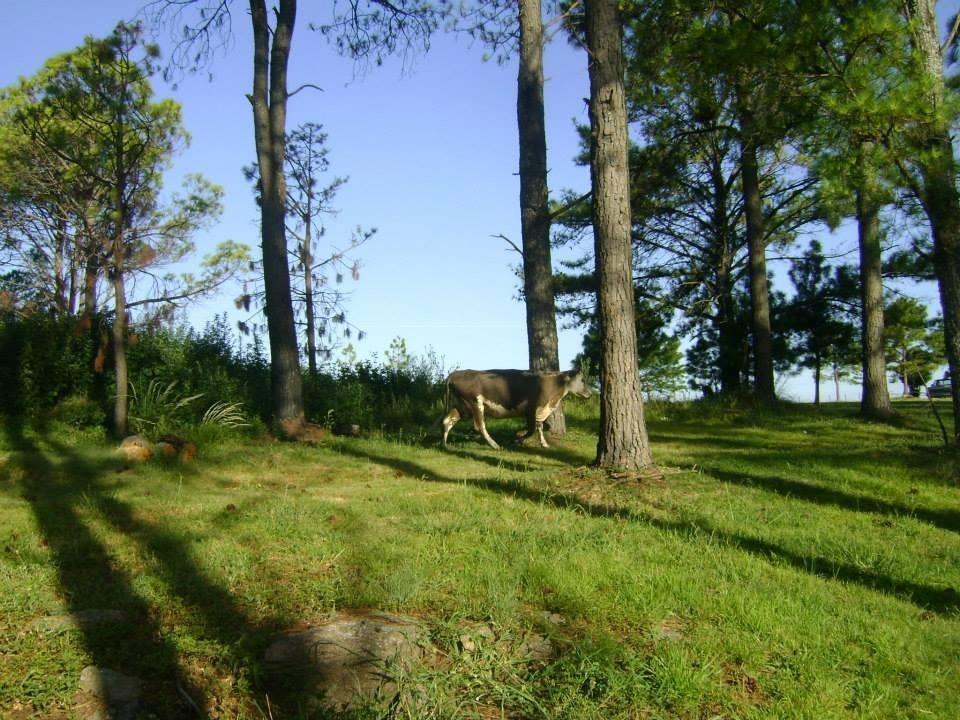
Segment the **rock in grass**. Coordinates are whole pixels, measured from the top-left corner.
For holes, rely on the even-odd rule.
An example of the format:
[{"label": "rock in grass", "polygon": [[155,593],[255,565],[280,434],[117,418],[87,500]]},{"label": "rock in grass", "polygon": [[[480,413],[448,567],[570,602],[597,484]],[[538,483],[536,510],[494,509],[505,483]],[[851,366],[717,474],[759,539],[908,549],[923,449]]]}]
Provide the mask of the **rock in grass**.
[{"label": "rock in grass", "polygon": [[197,457],[198,451],[197,446],[192,442],[178,436],[168,434],[159,438],[158,446],[162,444],[169,445],[172,449],[171,456],[175,454],[180,462],[189,462],[193,460]]},{"label": "rock in grass", "polygon": [[149,460],[153,454],[153,449],[151,443],[140,435],[132,435],[124,439],[121,443],[119,450],[128,460],[135,462],[144,462]]},{"label": "rock in grass", "polygon": [[177,449],[173,444],[163,441],[159,441],[154,447],[158,455],[162,457],[169,458],[177,457]]},{"label": "rock in grass", "polygon": [[85,717],[90,718],[109,718],[113,720],[133,720],[138,717],[138,706],[141,695],[141,683],[139,679],[108,668],[99,668],[91,665],[84,668],[80,674],[79,689],[95,698],[104,707]]},{"label": "rock in grass", "polygon": [[271,684],[281,697],[299,698],[298,703],[306,696],[313,698],[313,703],[340,711],[369,704],[390,702],[398,692],[396,674],[412,670],[432,653],[426,628],[416,619],[382,612],[372,611],[363,613],[339,613],[324,624],[310,629],[280,636],[266,649],[265,658],[271,677]]}]

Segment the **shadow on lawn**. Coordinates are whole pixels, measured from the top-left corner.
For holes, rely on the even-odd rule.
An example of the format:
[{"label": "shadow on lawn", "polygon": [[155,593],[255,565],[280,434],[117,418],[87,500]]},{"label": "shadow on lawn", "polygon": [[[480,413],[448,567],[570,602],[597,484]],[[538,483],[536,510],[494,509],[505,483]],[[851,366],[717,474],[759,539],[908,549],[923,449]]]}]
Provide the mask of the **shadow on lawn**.
[{"label": "shadow on lawn", "polygon": [[674,427],[669,432],[654,429],[650,431],[650,440],[655,443],[676,443],[699,446],[726,453],[758,453],[772,457],[779,458],[802,453],[805,460],[824,460],[836,467],[861,468],[865,460],[881,465],[890,463],[919,471],[933,472],[943,452],[942,445],[915,445],[910,447],[910,455],[906,458],[903,446],[894,444],[884,446],[841,444],[837,442],[830,444],[819,443],[813,438],[800,440],[796,437],[789,438],[785,443],[779,444],[775,438],[758,434],[746,437],[729,430],[706,435],[703,428],[692,429],[688,432],[679,431]]},{"label": "shadow on lawn", "polygon": [[192,561],[187,540],[138,515],[110,491],[111,480],[126,469],[121,459],[93,462],[48,435],[28,436],[16,419],[7,418],[5,428],[8,441],[26,475],[19,481],[23,496],[30,504],[44,542],[52,556],[62,594],[70,612],[92,609],[121,610],[129,620],[119,629],[83,627],[81,635],[92,664],[139,677],[146,687],[140,708],[165,718],[195,718],[217,702],[210,691],[191,681],[185,667],[188,660],[179,654],[176,643],[158,618],[166,609],[154,607],[134,590],[133,578],[83,518],[83,512],[96,511],[100,519],[138,544],[144,555],[156,559],[160,576],[170,593],[176,596],[202,627],[202,633],[216,641],[226,655],[224,673],[255,669],[260,650],[254,639],[279,628],[269,622],[256,624],[238,607],[229,593],[211,581]]},{"label": "shadow on lawn", "polygon": [[[345,443],[339,446],[340,451],[429,482],[469,484],[487,491],[508,495],[540,504],[547,503],[562,509],[574,509],[594,517],[626,520],[648,524],[662,530],[675,532],[694,540],[707,536],[768,561],[781,562],[819,577],[855,583],[867,588],[907,600],[923,608],[942,612],[960,609],[960,596],[954,588],[940,588],[895,578],[822,557],[801,554],[760,538],[724,531],[701,519],[679,522],[660,519],[632,509],[611,504],[591,502],[577,496],[546,489],[533,488],[518,480],[486,478],[464,480],[441,475],[426,465],[400,458],[373,454],[352,444]],[[488,462],[469,453],[457,453],[466,458]]]},{"label": "shadow on lawn", "polygon": [[860,512],[913,517],[942,529],[955,532],[960,531],[960,512],[948,510],[935,510],[907,505],[844,492],[839,490],[777,476],[765,476],[723,470],[706,465],[701,468],[706,474],[723,482],[749,487],[755,487],[788,498],[794,498],[822,505]]},{"label": "shadow on lawn", "polygon": [[[509,455],[493,450],[472,427],[457,434],[451,433],[446,450],[442,445],[442,436],[430,437],[423,443],[423,447],[439,449],[462,458],[484,463],[495,467],[521,472],[529,470],[531,462],[542,463],[558,463],[564,466],[579,466],[587,464],[592,461],[592,457],[588,457],[565,445],[564,436],[546,435],[550,448],[541,448],[535,436],[528,438],[522,443],[516,442],[523,430],[507,423],[499,427],[487,427],[489,433],[502,448],[509,451]],[[527,461],[513,460],[508,456],[523,456]]]}]

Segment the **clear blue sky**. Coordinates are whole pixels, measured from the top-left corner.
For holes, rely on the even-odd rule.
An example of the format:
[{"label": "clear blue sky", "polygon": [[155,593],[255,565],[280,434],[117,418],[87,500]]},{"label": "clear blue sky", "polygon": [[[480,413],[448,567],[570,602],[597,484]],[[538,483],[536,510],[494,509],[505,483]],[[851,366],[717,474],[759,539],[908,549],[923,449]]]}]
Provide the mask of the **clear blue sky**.
[{"label": "clear blue sky", "polygon": [[[429,53],[405,65],[396,58],[362,76],[306,26],[330,3],[301,1],[292,52],[289,87],[312,82],[324,91],[305,90],[290,100],[288,129],[308,120],[322,124],[329,135],[331,174],[351,177],[334,201],[340,214],[328,220],[326,242],[345,248],[356,225],[379,229],[375,237],[356,252],[362,264],[359,282],[345,281],[352,294],[347,306],[348,319],[367,334],[356,346],[361,357],[374,352],[382,354],[395,336],[405,338],[410,351],[419,354],[432,347],[450,367],[526,367],[527,357],[524,311],[517,299],[517,279],[510,267],[519,259],[497,235],[503,234],[519,243],[515,61],[502,65],[482,61],[484,48],[463,38],[437,35]],[[183,78],[175,89],[156,78],[156,92],[180,101],[193,144],[177,160],[167,183],[172,190],[183,173],[199,172],[225,188],[225,211],[221,223],[198,239],[198,257],[226,238],[249,244],[258,255],[258,217],[249,186],[240,169],[254,159],[251,111],[245,96],[251,85],[251,44],[246,2],[234,1],[233,45],[214,60],[212,81],[204,75]],[[49,56],[77,47],[86,35],[106,36],[120,19],[133,18],[143,3],[139,0],[39,0],[6,4],[0,31],[0,87],[35,73]],[[549,180],[552,191],[589,189],[589,171],[572,162],[579,149],[574,123],[588,122],[585,100],[589,93],[585,56],[559,36],[548,48],[545,61]],[[232,304],[235,288],[188,311],[189,320],[199,327],[215,313],[227,311],[232,322],[243,317]],[[560,365],[567,366],[580,348],[579,331],[561,331]],[[811,398],[810,381],[794,379],[783,389],[798,400]],[[941,17],[956,8],[959,0],[939,3]],[[858,398],[858,389],[847,388],[846,397]],[[824,386],[825,397],[832,397],[832,387]]]},{"label": "clear blue sky", "polygon": [[[325,241],[345,247],[356,225],[379,229],[375,237],[356,252],[362,264],[359,282],[346,281],[353,293],[347,305],[348,319],[367,334],[356,346],[361,356],[385,350],[395,336],[405,337],[410,351],[420,354],[430,345],[453,367],[526,367],[527,360],[524,309],[517,300],[517,279],[509,267],[519,259],[496,234],[520,241],[515,106],[516,65],[482,61],[484,48],[465,39],[437,35],[429,53],[404,65],[396,58],[358,78],[353,63],[338,57],[325,40],[307,28],[312,9],[328,3],[301,2],[291,58],[289,88],[312,82],[324,91],[305,90],[290,100],[288,129],[307,121],[320,122],[329,136],[331,174],[351,177],[334,201],[340,215],[329,220]],[[180,173],[199,172],[226,189],[225,212],[220,225],[199,239],[201,254],[227,238],[247,243],[258,253],[258,214],[240,167],[254,160],[251,109],[246,97],[251,85],[251,44],[246,2],[234,2],[234,45],[214,61],[212,82],[205,76],[185,77],[174,90],[157,77],[154,89],[180,101],[192,144],[178,159],[166,185],[173,187]],[[6,5],[0,32],[0,86],[35,73],[49,56],[77,47],[86,35],[106,36],[120,19],[132,17],[142,4],[139,0],[41,0]],[[589,172],[571,162],[578,149],[574,123],[588,121],[583,98],[589,94],[585,58],[558,37],[546,59],[550,179],[553,189],[589,187]],[[192,323],[200,325],[215,312],[229,311],[231,320],[239,319],[229,292],[188,312]],[[565,331],[561,339],[561,362],[568,364],[580,348],[579,334]]]}]

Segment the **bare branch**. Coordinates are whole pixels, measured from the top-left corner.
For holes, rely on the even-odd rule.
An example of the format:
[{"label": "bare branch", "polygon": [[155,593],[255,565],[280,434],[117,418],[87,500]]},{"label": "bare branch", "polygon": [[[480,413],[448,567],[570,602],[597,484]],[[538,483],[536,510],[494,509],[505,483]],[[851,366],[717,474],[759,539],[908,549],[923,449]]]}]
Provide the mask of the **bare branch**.
[{"label": "bare branch", "polygon": [[301,85],[291,92],[287,93],[287,97],[290,98],[297,94],[305,89],[313,89],[322,92],[324,92],[323,88],[311,83],[306,83]]},{"label": "bare branch", "polygon": [[490,236],[492,237],[499,238],[505,241],[512,249],[514,251],[523,256],[523,251],[509,238],[503,234],[496,234]]},{"label": "bare branch", "polygon": [[960,29],[960,13],[958,13],[954,16],[951,29],[941,48],[941,54],[945,56],[948,53],[949,49],[955,40]]}]

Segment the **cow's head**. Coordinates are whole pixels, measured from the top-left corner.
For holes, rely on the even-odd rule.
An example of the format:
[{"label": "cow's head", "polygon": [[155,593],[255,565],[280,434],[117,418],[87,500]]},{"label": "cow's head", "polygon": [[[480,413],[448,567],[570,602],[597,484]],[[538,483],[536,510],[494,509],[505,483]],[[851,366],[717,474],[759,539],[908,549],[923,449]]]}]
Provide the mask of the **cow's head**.
[{"label": "cow's head", "polygon": [[579,369],[566,372],[566,384],[567,392],[583,398],[589,398],[592,393],[584,378],[582,371]]}]

